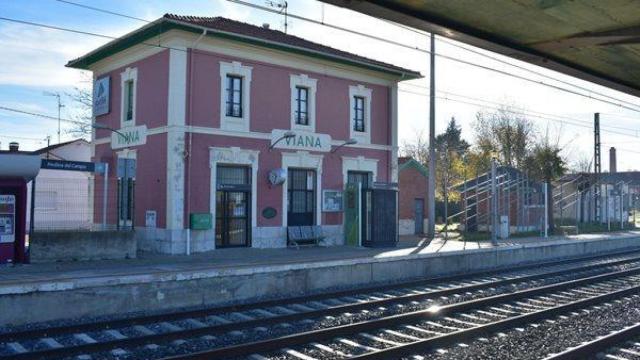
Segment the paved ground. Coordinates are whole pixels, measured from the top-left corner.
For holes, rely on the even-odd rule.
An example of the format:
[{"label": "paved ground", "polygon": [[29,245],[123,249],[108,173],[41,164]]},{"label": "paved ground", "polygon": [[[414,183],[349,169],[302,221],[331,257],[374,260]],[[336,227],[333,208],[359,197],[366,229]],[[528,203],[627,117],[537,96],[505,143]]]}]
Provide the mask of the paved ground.
[{"label": "paved ground", "polygon": [[[218,269],[220,270],[273,265],[316,262],[357,258],[384,258],[400,256],[457,251],[471,251],[481,248],[492,248],[491,242],[465,242],[454,240],[445,241],[442,237],[430,242],[426,239],[414,236],[402,238],[397,248],[372,249],[345,246],[274,249],[262,249],[244,248],[222,249],[188,256],[180,255],[167,256],[169,255],[140,254],[138,259],[55,263],[0,266],[0,286],[23,282],[109,276],[154,274],[168,272]],[[603,234],[588,234],[563,237],[557,236],[544,239],[540,237],[512,239],[505,241],[500,241],[499,246],[519,245],[551,241],[575,241],[624,236],[635,237],[640,236],[640,231],[632,231]]]}]

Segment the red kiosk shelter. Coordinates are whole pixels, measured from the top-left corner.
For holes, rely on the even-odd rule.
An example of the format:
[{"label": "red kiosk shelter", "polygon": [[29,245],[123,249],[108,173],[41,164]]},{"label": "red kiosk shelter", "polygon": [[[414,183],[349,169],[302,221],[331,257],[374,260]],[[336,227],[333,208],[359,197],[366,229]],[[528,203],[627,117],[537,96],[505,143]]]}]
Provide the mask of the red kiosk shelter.
[{"label": "red kiosk shelter", "polygon": [[0,263],[23,263],[28,261],[25,252],[26,223],[27,209],[27,183],[37,176],[41,165],[41,158],[28,152],[19,152],[17,143],[10,143],[10,151],[0,151]]}]

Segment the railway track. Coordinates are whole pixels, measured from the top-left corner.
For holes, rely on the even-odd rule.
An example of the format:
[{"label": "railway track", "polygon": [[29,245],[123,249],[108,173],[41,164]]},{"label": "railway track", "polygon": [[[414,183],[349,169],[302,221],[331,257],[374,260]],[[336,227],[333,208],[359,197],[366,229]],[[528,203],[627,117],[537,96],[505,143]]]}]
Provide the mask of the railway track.
[{"label": "railway track", "polygon": [[628,360],[636,359],[640,358],[640,322],[622,329],[572,348],[560,353],[549,356],[544,360],[580,360],[591,359]]},{"label": "railway track", "polygon": [[[375,289],[350,291],[223,308],[188,311],[95,323],[81,324],[43,329],[33,329],[0,334],[0,359],[62,358],[76,356],[103,358],[133,355],[143,348],[149,357],[160,357],[164,354],[190,352],[176,355],[180,358],[220,358],[250,356],[261,357],[255,353],[265,351],[294,359],[309,359],[314,357],[303,352],[323,352],[318,358],[354,356],[370,356],[394,348],[409,349],[407,342],[421,344],[426,334],[448,336],[483,318],[482,313],[490,319],[515,318],[521,307],[535,309],[536,305],[510,305],[502,311],[486,310],[463,316],[466,320],[450,320],[448,315],[476,308],[578,286],[587,287],[576,294],[593,293],[588,284],[596,282],[616,283],[618,276],[627,278],[634,284],[640,277],[640,258],[637,253],[574,261],[570,264],[553,263],[537,269],[530,267],[502,273],[488,273],[472,276],[415,282]],[[374,326],[387,327],[424,318],[434,319],[446,316],[444,327],[433,325],[446,333],[433,330],[421,331],[419,325],[408,334],[397,330],[383,329],[389,339],[370,333]],[[332,339],[359,333],[358,340],[340,339],[340,347],[354,347],[360,351],[332,351],[333,347],[319,343],[307,344],[322,339]],[[344,324],[322,324],[323,320],[345,315],[353,317]],[[262,333],[263,340],[250,341],[261,336],[245,336],[249,333]],[[216,346],[214,350],[193,353],[193,349],[208,348]],[[310,347],[314,351],[290,349],[296,347]],[[361,344],[362,338],[377,346]],[[560,301],[563,295],[554,295],[554,301]]]},{"label": "railway track", "polygon": [[371,359],[397,359],[414,354],[426,352],[481,336],[589,306],[640,292],[640,267],[535,288],[401,314],[330,328],[300,333],[277,338],[170,357],[165,359],[218,359],[249,357],[256,359],[300,359],[304,360],[342,358]]}]

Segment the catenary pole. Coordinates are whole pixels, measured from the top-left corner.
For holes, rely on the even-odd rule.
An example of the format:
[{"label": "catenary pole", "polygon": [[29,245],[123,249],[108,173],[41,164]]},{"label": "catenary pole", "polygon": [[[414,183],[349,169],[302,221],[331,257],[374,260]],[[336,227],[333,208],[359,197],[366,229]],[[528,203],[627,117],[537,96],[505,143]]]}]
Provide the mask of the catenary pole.
[{"label": "catenary pole", "polygon": [[430,38],[431,42],[430,45],[431,49],[430,56],[430,102],[429,125],[429,158],[428,197],[428,212],[430,219],[427,234],[428,238],[433,239],[435,236],[435,179],[436,169],[435,146],[435,100],[436,96],[435,85],[435,34],[431,33]]},{"label": "catenary pole", "polygon": [[495,247],[497,244],[497,237],[498,215],[498,204],[496,180],[496,161],[494,157],[491,162],[491,205],[490,209],[491,213],[491,237],[492,243]]}]

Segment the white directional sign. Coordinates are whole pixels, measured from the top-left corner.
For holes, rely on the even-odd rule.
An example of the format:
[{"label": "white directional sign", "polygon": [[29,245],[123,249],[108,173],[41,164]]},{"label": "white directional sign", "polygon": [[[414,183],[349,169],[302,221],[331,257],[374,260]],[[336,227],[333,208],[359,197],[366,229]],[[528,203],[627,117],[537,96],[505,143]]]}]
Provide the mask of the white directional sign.
[{"label": "white directional sign", "polygon": [[331,137],[327,134],[322,134],[300,131],[294,131],[295,136],[290,138],[283,138],[284,134],[290,130],[273,129],[271,135],[271,145],[278,141],[274,148],[302,150],[325,152],[329,152],[331,149]]},{"label": "white directional sign", "polygon": [[117,149],[130,147],[142,145],[146,144],[147,130],[146,125],[124,128],[117,130],[119,132],[112,132],[111,143],[111,149]]}]

